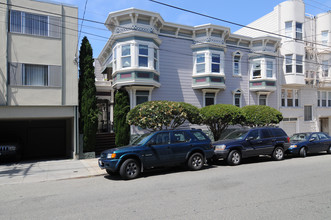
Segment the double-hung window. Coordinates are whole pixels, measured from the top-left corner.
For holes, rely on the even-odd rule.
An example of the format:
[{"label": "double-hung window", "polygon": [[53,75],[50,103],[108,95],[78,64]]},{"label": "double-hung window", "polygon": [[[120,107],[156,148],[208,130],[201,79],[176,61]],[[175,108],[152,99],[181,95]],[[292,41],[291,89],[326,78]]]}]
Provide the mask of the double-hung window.
[{"label": "double-hung window", "polygon": [[252,72],[253,75],[252,76],[253,79],[257,78],[261,78],[261,61],[254,61],[252,67],[253,71]]},{"label": "double-hung window", "polygon": [[290,22],[285,22],[285,35],[286,37],[287,35],[288,39],[292,38],[292,21],[288,21]]},{"label": "double-hung window", "polygon": [[131,67],[131,53],[130,44],[126,44],[128,45],[123,45],[122,48],[122,59],[121,57],[122,64],[122,68]]},{"label": "double-hung window", "polygon": [[301,55],[296,55],[296,72],[299,73],[303,73],[303,56]]},{"label": "double-hung window", "polygon": [[304,106],[304,121],[311,121],[312,119],[312,106]]},{"label": "double-hung window", "polygon": [[212,73],[220,73],[220,54],[212,54],[212,60],[211,67]]},{"label": "double-hung window", "polygon": [[22,83],[23,85],[36,86],[48,86],[48,66],[46,65],[38,65],[24,64],[23,66]]},{"label": "double-hung window", "polygon": [[234,101],[233,99],[233,104],[238,107],[241,107],[241,96],[242,94],[240,90],[238,90],[234,92],[233,97]]},{"label": "double-hung window", "polygon": [[282,89],[281,92],[281,105],[284,107],[298,107],[299,105],[299,91],[296,89]]},{"label": "double-hung window", "polygon": [[325,46],[329,45],[328,44],[328,31],[323,31],[321,32],[322,44]]},{"label": "double-hung window", "polygon": [[303,27],[302,23],[296,22],[296,39],[301,40],[303,39],[303,36],[302,25]]},{"label": "double-hung window", "polygon": [[273,61],[266,61],[266,77],[268,78],[272,78],[273,76]]},{"label": "double-hung window", "polygon": [[149,101],[149,91],[142,91],[138,90],[137,92],[136,90],[136,105],[141,104],[145,102]]},{"label": "double-hung window", "polygon": [[215,93],[206,93],[205,96],[205,106],[214,105],[215,103]]},{"label": "double-hung window", "polygon": [[289,55],[285,55],[285,61],[286,69],[286,73],[292,73],[292,56],[294,55],[290,54]]},{"label": "double-hung window", "polygon": [[260,94],[259,97],[259,105],[267,105],[267,95],[263,94]]},{"label": "double-hung window", "polygon": [[196,73],[204,73],[205,71],[205,54],[203,53],[199,54],[197,54],[196,59]]},{"label": "double-hung window", "polygon": [[323,91],[318,91],[317,94],[318,97],[317,102],[317,106],[320,107],[331,107],[331,92]]},{"label": "double-hung window", "polygon": [[139,45],[139,67],[148,67],[148,45]]},{"label": "double-hung window", "polygon": [[322,63],[322,73],[323,77],[328,77],[329,76],[328,71],[329,73],[328,68],[329,70],[328,60],[323,60]]},{"label": "double-hung window", "polygon": [[233,60],[233,75],[237,76],[241,75],[240,72],[240,61],[241,57],[239,52],[237,52],[234,57]]}]

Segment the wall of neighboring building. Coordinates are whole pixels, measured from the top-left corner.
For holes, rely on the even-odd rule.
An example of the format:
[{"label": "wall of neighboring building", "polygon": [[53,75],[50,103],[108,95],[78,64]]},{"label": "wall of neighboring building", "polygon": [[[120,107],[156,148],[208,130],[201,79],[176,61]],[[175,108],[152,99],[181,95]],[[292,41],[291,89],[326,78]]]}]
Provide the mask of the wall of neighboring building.
[{"label": "wall of neighboring building", "polygon": [[6,56],[7,52],[7,22],[6,22],[8,17],[7,10],[6,0],[0,0],[1,4],[0,5],[0,9],[2,13],[0,13],[0,20],[3,22],[0,22],[0,53],[2,57],[1,56],[0,63],[0,106],[8,104],[7,103],[7,60]]}]

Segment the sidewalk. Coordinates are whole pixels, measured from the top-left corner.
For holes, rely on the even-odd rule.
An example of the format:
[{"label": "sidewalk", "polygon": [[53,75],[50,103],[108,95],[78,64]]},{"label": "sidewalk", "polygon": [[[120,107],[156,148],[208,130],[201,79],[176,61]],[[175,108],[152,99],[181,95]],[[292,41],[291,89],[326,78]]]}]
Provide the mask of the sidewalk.
[{"label": "sidewalk", "polygon": [[40,182],[54,180],[58,180],[76,178],[90,177],[100,175],[104,175],[106,174],[105,170],[101,170],[98,165],[98,158],[94,158],[92,159],[85,159],[79,160],[69,159],[61,160],[39,161],[23,162],[19,163],[5,164],[0,164],[0,185]]}]

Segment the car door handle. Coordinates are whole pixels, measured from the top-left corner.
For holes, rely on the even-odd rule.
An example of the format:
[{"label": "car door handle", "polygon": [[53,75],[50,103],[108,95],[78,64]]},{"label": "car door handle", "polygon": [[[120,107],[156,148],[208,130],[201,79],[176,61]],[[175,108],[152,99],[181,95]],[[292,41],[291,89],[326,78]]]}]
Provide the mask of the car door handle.
[{"label": "car door handle", "polygon": [[258,144],[259,142],[259,144],[263,142],[261,141],[257,141]]}]

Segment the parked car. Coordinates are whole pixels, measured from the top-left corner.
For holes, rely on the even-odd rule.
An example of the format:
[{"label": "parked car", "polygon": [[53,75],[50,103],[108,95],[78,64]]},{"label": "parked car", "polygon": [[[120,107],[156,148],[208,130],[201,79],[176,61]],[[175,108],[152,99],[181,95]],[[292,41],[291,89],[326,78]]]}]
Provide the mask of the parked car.
[{"label": "parked car", "polygon": [[284,152],[288,149],[289,145],[289,138],[287,134],[281,128],[267,127],[259,127],[257,128],[245,129],[241,129],[233,132],[227,135],[224,140],[217,141],[213,143],[215,153],[214,160],[223,159],[230,165],[237,165],[241,163],[242,158],[255,157],[261,155],[271,155],[273,159],[278,160],[282,160],[284,156]]},{"label": "parked car", "polygon": [[181,164],[185,164],[192,170],[198,170],[202,168],[206,160],[211,159],[213,155],[213,148],[211,144],[211,140],[199,129],[193,129],[191,130],[166,130],[149,133],[143,135],[136,141],[134,145],[126,146],[107,150],[101,153],[101,156],[99,160],[99,167],[106,170],[108,174],[113,174],[118,172],[125,179],[131,179],[136,178],[139,174],[147,169],[158,167],[174,166]]},{"label": "parked car", "polygon": [[331,137],[328,135],[322,132],[306,132],[302,133],[298,133],[292,135],[290,139],[291,144],[289,148],[289,149],[285,152],[293,155],[297,155],[302,157],[306,157],[308,152],[309,153],[317,153],[323,151],[327,151],[327,153],[331,153]]},{"label": "parked car", "polygon": [[21,159],[21,143],[20,138],[15,135],[7,134],[1,134],[0,137],[0,161],[5,161],[3,160],[9,161],[7,160],[11,161],[12,160],[17,161]]}]

